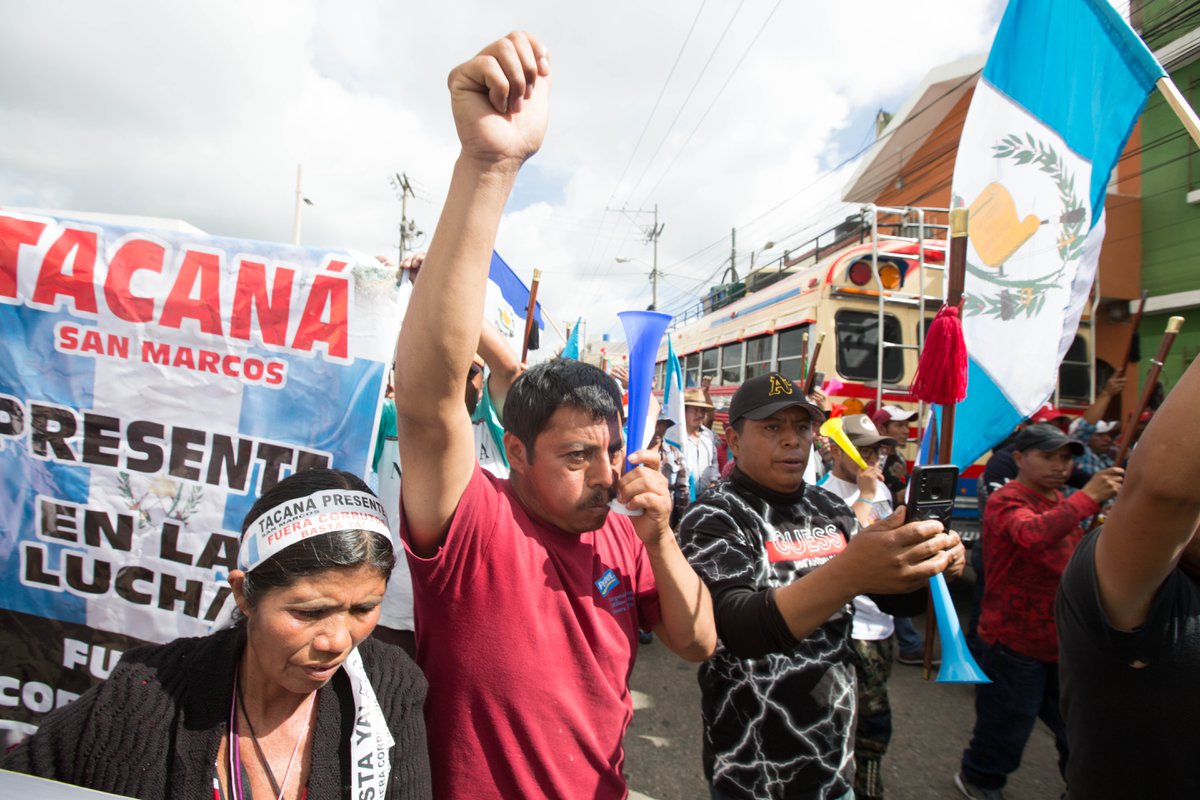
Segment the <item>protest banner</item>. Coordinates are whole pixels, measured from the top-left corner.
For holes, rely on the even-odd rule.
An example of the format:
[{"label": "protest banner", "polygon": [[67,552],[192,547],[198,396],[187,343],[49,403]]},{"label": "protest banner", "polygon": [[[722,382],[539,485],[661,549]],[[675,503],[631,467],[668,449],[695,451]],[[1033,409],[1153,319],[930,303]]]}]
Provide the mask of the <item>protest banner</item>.
[{"label": "protest banner", "polygon": [[207,634],[230,597],[227,576],[236,563],[241,522],[257,496],[282,478],[305,467],[330,466],[365,476],[400,317],[395,272],[372,259],[294,246],[0,211],[0,642],[0,741],[31,732],[45,713],[68,702],[110,673],[123,651],[139,644]]}]

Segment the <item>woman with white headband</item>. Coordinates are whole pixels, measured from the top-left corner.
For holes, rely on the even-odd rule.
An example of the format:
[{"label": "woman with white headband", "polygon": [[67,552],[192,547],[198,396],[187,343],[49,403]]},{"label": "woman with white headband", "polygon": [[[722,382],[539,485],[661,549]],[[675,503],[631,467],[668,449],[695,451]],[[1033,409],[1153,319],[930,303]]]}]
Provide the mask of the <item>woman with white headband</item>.
[{"label": "woman with white headband", "polygon": [[369,639],[395,559],[383,507],[362,481],[350,473],[324,469],[294,474],[267,491],[246,515],[237,569],[228,578],[237,607],[236,622],[209,635],[126,652],[108,681],[46,717],[39,731],[0,761],[0,767],[133,797],[209,800],[363,798],[423,798],[431,795],[423,713],[426,683],[418,667],[399,649]]}]

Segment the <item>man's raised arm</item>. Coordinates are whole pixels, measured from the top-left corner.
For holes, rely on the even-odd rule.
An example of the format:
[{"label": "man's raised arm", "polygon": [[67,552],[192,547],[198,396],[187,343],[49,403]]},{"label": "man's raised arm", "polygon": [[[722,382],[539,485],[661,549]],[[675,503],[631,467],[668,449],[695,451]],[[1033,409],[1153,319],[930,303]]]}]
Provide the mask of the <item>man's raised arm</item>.
[{"label": "man's raised arm", "polygon": [[1150,422],[1131,458],[1122,487],[1096,543],[1095,567],[1101,603],[1113,626],[1130,631],[1144,621],[1156,591],[1180,559],[1186,549],[1200,551],[1193,539],[1200,519],[1200,493],[1197,489],[1197,477],[1200,473],[1200,427],[1195,422],[1196,407],[1200,404],[1200,360],[1193,362]]},{"label": "man's raised arm", "polygon": [[516,31],[489,46],[450,73],[448,84],[461,151],[455,165],[447,198],[418,281],[414,288],[397,346],[395,391],[400,455],[404,470],[402,489],[409,545],[418,555],[431,556],[441,544],[474,468],[472,433],[463,398],[466,375],[479,339],[488,271],[500,218],[520,167],[541,145],[548,118],[549,66],[547,51],[533,36]]}]

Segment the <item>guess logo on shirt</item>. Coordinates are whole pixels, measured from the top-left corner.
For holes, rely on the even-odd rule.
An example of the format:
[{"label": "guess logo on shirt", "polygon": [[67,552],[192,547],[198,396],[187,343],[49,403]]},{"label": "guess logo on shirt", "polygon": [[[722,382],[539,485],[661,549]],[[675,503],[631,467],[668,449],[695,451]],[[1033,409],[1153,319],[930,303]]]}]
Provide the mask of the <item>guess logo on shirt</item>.
[{"label": "guess logo on shirt", "polygon": [[846,539],[837,527],[831,524],[821,528],[797,528],[789,531],[777,529],[773,532],[773,538],[764,543],[770,562],[797,561],[819,558],[829,558],[843,551],[846,546]]}]

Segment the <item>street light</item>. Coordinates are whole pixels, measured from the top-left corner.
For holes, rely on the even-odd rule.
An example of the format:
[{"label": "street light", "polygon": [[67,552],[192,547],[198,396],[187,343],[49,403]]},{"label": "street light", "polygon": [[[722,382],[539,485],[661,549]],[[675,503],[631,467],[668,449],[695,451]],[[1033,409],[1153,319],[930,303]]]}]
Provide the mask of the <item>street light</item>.
[{"label": "street light", "polygon": [[774,248],[776,244],[773,240],[769,240],[758,250],[751,253],[751,271],[753,271],[755,263],[755,258],[756,256]]},{"label": "street light", "polygon": [[652,302],[650,306],[647,310],[657,310],[658,284],[658,271],[656,266],[639,259],[618,256],[614,258],[617,264],[634,263],[640,264],[650,269],[650,279],[652,283]]}]

